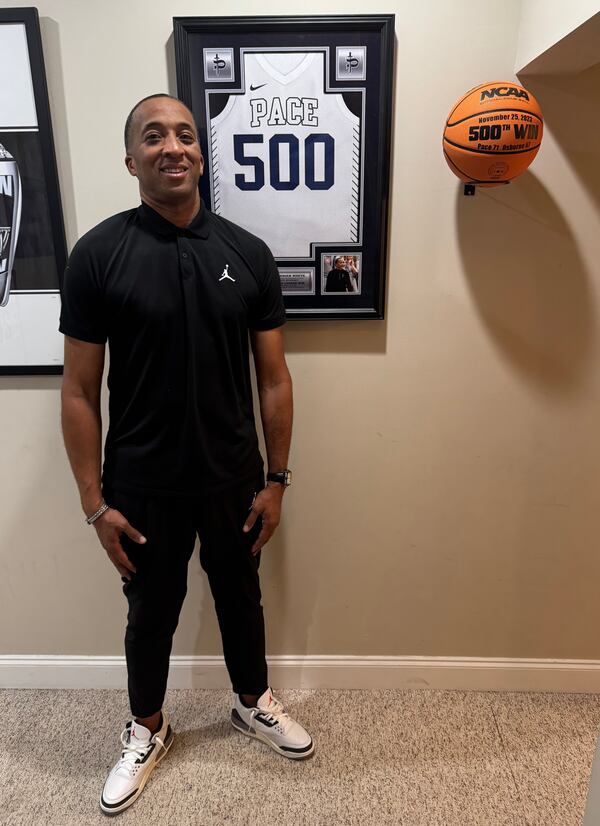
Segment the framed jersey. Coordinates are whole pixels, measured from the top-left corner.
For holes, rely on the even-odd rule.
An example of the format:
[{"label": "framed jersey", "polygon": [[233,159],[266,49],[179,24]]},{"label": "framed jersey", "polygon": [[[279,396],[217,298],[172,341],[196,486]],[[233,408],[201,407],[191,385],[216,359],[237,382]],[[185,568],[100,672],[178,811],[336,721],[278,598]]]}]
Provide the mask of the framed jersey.
[{"label": "framed jersey", "polygon": [[38,15],[36,8],[13,8],[0,11],[0,374],[60,374],[63,366],[63,337],[58,331],[60,308],[60,282],[66,259],[66,246],[51,125]]},{"label": "framed jersey", "polygon": [[394,16],[370,15],[302,17],[174,18],[178,94],[195,115],[206,165],[200,191],[207,207],[265,240],[278,264],[287,315],[291,318],[384,318]]}]

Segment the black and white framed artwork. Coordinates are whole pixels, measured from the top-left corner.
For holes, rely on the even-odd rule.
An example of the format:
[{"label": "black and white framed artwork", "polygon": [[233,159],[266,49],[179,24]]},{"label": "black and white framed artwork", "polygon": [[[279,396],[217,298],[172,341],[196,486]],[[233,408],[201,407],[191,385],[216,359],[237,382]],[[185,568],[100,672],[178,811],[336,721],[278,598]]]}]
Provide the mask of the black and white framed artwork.
[{"label": "black and white framed artwork", "polygon": [[66,246],[37,9],[32,8],[0,10],[0,374],[57,374],[63,371],[63,337],[58,331],[60,307],[60,282],[66,259]]}]

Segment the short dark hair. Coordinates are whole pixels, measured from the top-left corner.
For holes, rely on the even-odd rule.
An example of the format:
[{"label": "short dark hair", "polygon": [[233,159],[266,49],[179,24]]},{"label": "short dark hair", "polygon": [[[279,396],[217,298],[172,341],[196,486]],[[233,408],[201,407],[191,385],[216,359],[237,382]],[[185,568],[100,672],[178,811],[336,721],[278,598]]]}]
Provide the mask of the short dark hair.
[{"label": "short dark hair", "polygon": [[146,101],[157,98],[168,98],[176,101],[185,106],[185,104],[176,97],[167,93],[156,93],[145,97],[137,102],[132,109],[126,119],[124,130],[124,139],[125,149],[128,150],[134,114],[139,107]]}]

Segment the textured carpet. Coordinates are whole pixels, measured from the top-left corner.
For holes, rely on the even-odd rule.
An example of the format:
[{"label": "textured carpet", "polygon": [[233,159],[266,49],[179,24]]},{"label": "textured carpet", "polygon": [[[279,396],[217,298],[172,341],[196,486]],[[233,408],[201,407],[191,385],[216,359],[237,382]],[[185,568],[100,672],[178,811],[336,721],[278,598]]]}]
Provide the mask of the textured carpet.
[{"label": "textured carpet", "polygon": [[97,807],[103,780],[119,754],[119,735],[129,712],[124,691],[66,691],[0,690],[0,823],[4,826],[73,826],[115,823],[172,826],[272,826],[279,825],[333,826],[337,824],[391,826],[580,826],[600,720],[600,698],[595,695],[509,694],[420,691],[277,691],[290,712],[312,732],[317,748],[314,757],[302,762],[288,761],[261,744],[236,733],[229,724],[231,694],[223,691],[170,691],[166,703],[176,735],[171,752],[152,775],[140,799],[117,818],[106,818]]}]

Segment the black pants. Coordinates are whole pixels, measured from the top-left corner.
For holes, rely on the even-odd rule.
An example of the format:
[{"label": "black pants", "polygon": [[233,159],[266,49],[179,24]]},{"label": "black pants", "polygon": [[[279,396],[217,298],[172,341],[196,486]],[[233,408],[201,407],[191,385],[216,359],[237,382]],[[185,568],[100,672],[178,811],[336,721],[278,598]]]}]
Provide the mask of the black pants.
[{"label": "black pants", "polygon": [[121,544],[138,571],[122,586],[129,605],[125,644],[131,712],[136,717],[147,717],[161,709],[165,695],[172,642],[187,589],[187,569],[197,535],[200,540],[200,562],[207,574],[213,596],[223,644],[224,655],[234,692],[246,694],[262,694],[268,685],[263,614],[258,572],[260,554],[253,556],[250,549],[260,530],[260,518],[248,534],[242,532],[255,493],[263,487],[265,477],[261,477],[221,493],[194,498],[151,498],[104,488],[104,495],[109,505],[121,511],[130,524],[146,537],[147,543],[139,546],[122,533]]}]

